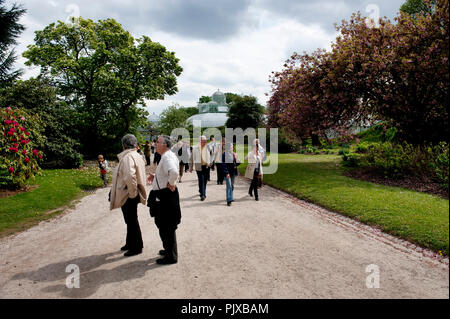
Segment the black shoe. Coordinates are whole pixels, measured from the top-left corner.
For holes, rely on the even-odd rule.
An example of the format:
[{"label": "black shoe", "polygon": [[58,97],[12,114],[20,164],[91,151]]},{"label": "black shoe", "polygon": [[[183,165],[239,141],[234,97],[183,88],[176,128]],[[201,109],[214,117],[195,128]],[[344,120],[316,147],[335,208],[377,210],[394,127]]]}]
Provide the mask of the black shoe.
[{"label": "black shoe", "polygon": [[231,202],[227,202],[227,206],[231,206]]},{"label": "black shoe", "polygon": [[119,249],[122,251],[130,250],[129,249],[127,245],[126,245],[125,245]]},{"label": "black shoe", "polygon": [[205,196],[201,196],[201,201],[204,201],[206,197]]},{"label": "black shoe", "polygon": [[176,260],[172,260],[165,257],[164,258],[158,259],[156,261],[157,264],[174,264],[178,262]]},{"label": "black shoe", "polygon": [[249,192],[248,194],[252,197],[253,197],[253,194]]},{"label": "black shoe", "polygon": [[256,199],[254,200],[259,201],[259,198],[257,197],[254,198]]},{"label": "black shoe", "polygon": [[159,253],[159,255],[164,256],[166,255],[166,251],[164,250],[160,250]]},{"label": "black shoe", "polygon": [[142,249],[138,250],[130,250],[123,254],[127,257],[137,255],[142,253]]}]

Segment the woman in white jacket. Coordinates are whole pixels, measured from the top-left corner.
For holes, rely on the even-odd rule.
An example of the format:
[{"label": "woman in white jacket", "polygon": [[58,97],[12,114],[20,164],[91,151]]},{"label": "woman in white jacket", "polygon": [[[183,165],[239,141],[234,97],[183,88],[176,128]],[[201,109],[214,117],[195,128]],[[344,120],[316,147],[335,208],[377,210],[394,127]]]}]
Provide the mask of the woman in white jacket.
[{"label": "woman in white jacket", "polygon": [[251,183],[249,189],[249,195],[252,196],[254,191],[255,199],[257,201],[259,200],[258,191],[258,183],[259,179],[262,179],[263,172],[262,167],[262,161],[264,154],[260,150],[259,145],[259,141],[257,138],[254,143],[254,146],[252,151],[248,153],[244,160],[248,160],[248,165],[245,173],[245,177],[251,179]]}]

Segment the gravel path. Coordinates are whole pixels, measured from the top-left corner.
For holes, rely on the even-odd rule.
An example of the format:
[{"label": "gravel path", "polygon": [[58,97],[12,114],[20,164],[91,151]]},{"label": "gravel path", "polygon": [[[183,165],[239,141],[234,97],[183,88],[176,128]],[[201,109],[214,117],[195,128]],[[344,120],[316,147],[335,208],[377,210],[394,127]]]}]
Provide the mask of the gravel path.
[{"label": "gravel path", "polygon": [[[449,277],[448,258],[443,258],[340,215],[322,209],[267,186],[261,189],[259,203],[247,195],[248,182],[241,178],[236,179],[234,204],[228,208],[225,199],[225,185],[216,185],[216,177],[214,172],[207,188],[207,199],[203,202],[199,201],[196,174],[186,174],[179,187],[182,210],[182,220],[177,233],[179,256],[179,264],[159,266],[155,262],[161,244],[156,227],[145,206],[139,204],[139,217],[144,243],[143,254],[126,258],[118,249],[124,244],[126,227],[120,210],[109,211],[107,197],[109,189],[99,189],[93,194],[85,197],[72,209],[52,220],[42,222],[29,230],[0,240],[0,298],[449,298]],[[66,267],[71,264],[77,265],[80,272],[80,288],[66,287]],[[367,265],[376,265],[379,270],[379,288],[366,288],[366,277],[376,273],[366,271]]]}]

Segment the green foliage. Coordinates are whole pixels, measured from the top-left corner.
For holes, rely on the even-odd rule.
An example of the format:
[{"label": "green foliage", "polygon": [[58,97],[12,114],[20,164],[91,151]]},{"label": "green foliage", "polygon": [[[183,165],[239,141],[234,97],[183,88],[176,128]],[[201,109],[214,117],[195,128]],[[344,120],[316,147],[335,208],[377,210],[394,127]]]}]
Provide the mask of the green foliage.
[{"label": "green foliage", "polygon": [[189,128],[188,123],[185,122],[190,116],[186,108],[175,105],[171,105],[161,113],[160,118],[159,124],[159,128],[162,134],[170,135],[173,129],[180,128]]},{"label": "green foliage", "polygon": [[349,148],[340,148],[338,152],[338,155],[344,155],[349,153]]},{"label": "green foliage", "polygon": [[211,101],[211,97],[207,96],[202,96],[200,97],[198,102],[201,103],[206,103]]},{"label": "green foliage", "polygon": [[247,128],[256,128],[260,126],[263,116],[264,111],[264,107],[258,103],[255,96],[235,96],[232,104],[229,110],[228,115],[228,119],[226,123],[226,127],[235,128],[241,128],[244,130]]},{"label": "green foliage", "polygon": [[16,39],[25,28],[23,25],[18,23],[20,18],[27,11],[15,3],[9,10],[3,6],[4,0],[0,0],[0,88],[8,86],[17,78],[22,74],[21,70],[13,70],[14,64],[17,58],[13,49],[9,48],[17,43]]},{"label": "green foliage", "polygon": [[31,115],[22,109],[14,109],[9,107],[0,109],[0,187],[13,189],[23,187],[27,179],[32,178],[41,171],[38,163],[43,158],[43,154],[40,150],[44,143],[41,122],[37,115]]},{"label": "green foliage", "polygon": [[46,142],[43,149],[45,155],[45,159],[41,166],[44,168],[74,168],[79,167],[82,163],[82,156],[78,151],[80,144],[71,136],[76,136],[72,120],[74,112],[65,102],[58,99],[56,93],[56,89],[45,80],[32,78],[25,81],[18,81],[8,88],[0,91],[0,107],[13,106],[28,110],[30,114],[38,114],[44,126],[44,134],[46,138]]},{"label": "green foliage", "polygon": [[433,12],[433,8],[435,5],[436,1],[412,0],[407,0],[401,5],[400,10],[402,12],[407,13],[415,18],[417,14],[426,13],[430,14]]},{"label": "green foliage", "polygon": [[360,156],[359,154],[351,153],[344,153],[342,159],[343,157],[343,161],[342,164],[347,167],[358,167],[360,162]]},{"label": "green foliage", "polygon": [[147,113],[140,105],[146,105],[144,100],[163,99],[165,95],[173,95],[178,91],[176,78],[182,71],[174,52],[167,51],[165,47],[145,36],[136,40],[113,19],[95,21],[80,18],[72,25],[60,21],[51,24],[36,33],[34,45],[30,45],[23,56],[28,59],[26,65],[36,65],[41,67],[40,77],[49,77],[58,90],[58,94],[74,109],[75,113],[72,119],[77,128],[83,154],[95,157],[100,147],[105,154],[109,151],[120,151],[120,138],[126,133],[136,133],[137,129],[145,125]]},{"label": "green foliage", "polygon": [[366,153],[368,152],[370,148],[376,147],[377,143],[378,144],[380,143],[372,142],[368,142],[364,141],[357,144],[355,150],[356,153]]},{"label": "green foliage", "polygon": [[385,143],[375,143],[368,147],[366,153],[361,156],[361,167],[370,168],[378,171],[388,177],[396,178],[408,175],[417,174],[421,174],[433,176],[436,180],[442,183],[443,187],[448,187],[449,163],[448,155],[449,151],[449,146],[447,142],[442,142],[434,146],[430,145],[426,146],[416,146],[405,142],[401,143],[383,142]]}]

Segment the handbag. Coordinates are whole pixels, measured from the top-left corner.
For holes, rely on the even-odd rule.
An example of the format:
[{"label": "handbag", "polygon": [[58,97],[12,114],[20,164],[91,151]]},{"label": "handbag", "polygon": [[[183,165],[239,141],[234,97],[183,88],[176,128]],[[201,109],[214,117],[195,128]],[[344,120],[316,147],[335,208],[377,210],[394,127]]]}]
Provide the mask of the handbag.
[{"label": "handbag", "polygon": [[[149,212],[151,217],[155,217],[160,215],[161,207],[161,202],[158,197],[160,190],[156,191],[152,189],[150,192],[147,202],[147,206],[149,207]],[[159,185],[156,174],[155,178],[159,189]]]}]

